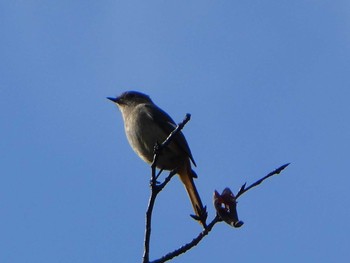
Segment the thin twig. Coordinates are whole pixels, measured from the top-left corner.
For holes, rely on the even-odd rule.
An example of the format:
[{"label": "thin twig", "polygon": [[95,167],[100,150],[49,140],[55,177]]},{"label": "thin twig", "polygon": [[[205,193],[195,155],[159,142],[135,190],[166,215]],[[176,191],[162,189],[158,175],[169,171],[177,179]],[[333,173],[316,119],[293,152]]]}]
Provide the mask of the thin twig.
[{"label": "thin twig", "polygon": [[150,183],[151,188],[151,192],[146,213],[146,222],[144,244],[144,248],[143,263],[149,263],[149,257],[151,229],[152,214],[154,206],[155,200],[158,194],[167,184],[176,173],[176,171],[170,172],[169,176],[165,178],[164,183],[157,185],[157,181],[156,181],[162,170],[156,176],[156,170],[158,158],[162,151],[173,139],[183,128],[190,119],[191,115],[187,113],[185,118],[170,134],[162,144],[155,145],[153,162],[151,166],[152,170],[151,182]]},{"label": "thin twig", "polygon": [[178,249],[174,250],[174,251],[169,253],[161,258],[153,261],[150,263],[162,263],[167,261],[171,259],[184,253],[192,248],[198,244],[205,236],[209,234],[209,233],[212,229],[216,223],[220,222],[222,220],[217,216],[215,216],[215,217],[207,226],[203,231],[199,233],[199,235],[190,242],[182,246]]},{"label": "thin twig", "polygon": [[191,114],[187,113],[183,121],[177,125],[177,126],[169,135],[165,141],[161,144],[159,149],[162,149],[168,145],[169,145],[172,140],[184,127],[187,124],[191,117]]},{"label": "thin twig", "polygon": [[288,163],[283,165],[271,172],[269,174],[247,187],[246,188],[246,183],[242,185],[240,189],[236,195],[236,200],[242,195],[248,191],[252,188],[257,186],[263,182],[265,180],[270,177],[278,174],[287,167],[290,163]]},{"label": "thin twig", "polygon": [[[172,171],[165,179],[163,183],[157,184],[157,179],[161,172],[161,170],[157,176],[156,173],[156,168],[158,159],[161,152],[171,141],[183,128],[190,119],[190,114],[187,114],[185,118],[173,131],[162,144],[156,144],[154,152],[154,158],[152,164],[152,176],[150,186],[151,184],[151,194],[148,205],[146,215],[146,228],[145,233],[144,248],[143,263],[150,263],[149,258],[151,228],[152,211],[153,211],[155,201],[158,194],[170,181],[172,177],[176,174],[176,171]],[[152,263],[160,263],[165,262],[171,259],[184,253],[189,250],[195,246],[211,231],[215,224],[222,221],[222,220],[217,214],[203,231],[199,233],[197,237],[190,242],[173,251],[158,259],[151,262]],[[235,197],[236,200],[242,195],[251,189],[259,185],[265,180],[270,177],[280,173],[283,170],[290,164],[288,163],[283,165],[257,181],[247,187],[246,188],[246,183],[242,185]]]},{"label": "thin twig", "polygon": [[[190,242],[175,250],[167,254],[159,259],[153,261],[150,263],[162,263],[174,258],[186,252],[195,246],[211,231],[215,224],[222,221],[220,217],[217,214],[210,224],[208,224],[207,228],[200,232],[199,235]],[[257,181],[252,184],[246,188],[245,187],[245,183],[240,189],[236,196],[236,199],[254,187],[255,187],[262,183],[263,181],[272,176],[278,174],[283,170],[289,165],[289,163],[284,165],[283,165]]]},{"label": "thin twig", "polygon": [[152,213],[157,193],[156,193],[152,191],[152,193],[149,200],[148,207],[146,213],[146,227],[145,231],[144,248],[143,263],[148,263],[149,261],[149,251],[150,241],[151,229],[151,225]]},{"label": "thin twig", "polygon": [[157,168],[156,167],[157,162],[162,150],[167,146],[168,146],[175,136],[182,130],[189,120],[190,120],[191,116],[189,113],[187,113],[184,120],[180,123],[177,126],[169,135],[165,140],[165,141],[160,144],[156,144],[155,147],[154,152],[154,156],[153,161],[151,165],[152,169],[152,177],[155,177],[155,173],[153,176],[153,169]]}]

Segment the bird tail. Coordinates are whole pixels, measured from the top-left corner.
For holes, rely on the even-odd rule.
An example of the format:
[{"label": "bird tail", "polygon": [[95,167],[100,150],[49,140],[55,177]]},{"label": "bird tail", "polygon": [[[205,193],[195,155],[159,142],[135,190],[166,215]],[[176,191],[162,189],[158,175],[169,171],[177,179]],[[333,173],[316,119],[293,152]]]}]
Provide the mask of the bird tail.
[{"label": "bird tail", "polygon": [[187,165],[183,168],[179,170],[178,174],[181,180],[184,185],[190,199],[194,211],[196,216],[194,218],[201,222],[204,227],[205,225],[206,214],[206,210],[203,206],[201,199],[194,183],[194,182],[193,178],[197,177],[196,173],[192,170],[189,162],[188,160],[188,165]]}]

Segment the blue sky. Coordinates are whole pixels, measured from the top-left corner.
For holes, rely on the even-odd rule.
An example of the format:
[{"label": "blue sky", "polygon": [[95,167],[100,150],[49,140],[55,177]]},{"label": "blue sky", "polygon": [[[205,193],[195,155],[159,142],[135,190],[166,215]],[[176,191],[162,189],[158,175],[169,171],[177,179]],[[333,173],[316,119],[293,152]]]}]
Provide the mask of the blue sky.
[{"label": "blue sky", "polygon": [[[126,140],[120,112],[104,97],[117,95],[126,90],[138,90],[148,94],[179,123],[188,111],[193,116],[184,131],[198,166],[196,184],[204,202],[208,205],[209,218],[213,218],[212,196],[215,189],[221,191],[227,186],[235,191],[245,182],[252,182],[284,163],[292,163],[282,175],[273,178],[241,198],[238,207],[239,217],[246,223],[241,229],[234,229],[224,224],[217,225],[209,236],[194,249],[173,262],[311,262],[344,262],[350,258],[349,246],[350,221],[348,188],[350,181],[348,164],[350,133],[349,111],[350,81],[350,5],[349,1],[149,1],[1,1],[0,8],[0,97],[0,128],[2,137],[0,144],[1,181],[0,188],[0,262],[65,262],[141,262],[145,214],[148,197],[150,168],[133,153]],[[162,193],[155,207],[150,258],[154,259],[189,241],[200,231],[200,226],[188,217],[192,210],[182,186],[176,177]]]}]

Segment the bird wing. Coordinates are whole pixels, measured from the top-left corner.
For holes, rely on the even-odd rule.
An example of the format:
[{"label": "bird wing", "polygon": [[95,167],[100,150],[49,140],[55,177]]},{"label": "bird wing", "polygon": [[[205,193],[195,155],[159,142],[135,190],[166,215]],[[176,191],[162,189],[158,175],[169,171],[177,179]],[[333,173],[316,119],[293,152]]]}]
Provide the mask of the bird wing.
[{"label": "bird wing", "polygon": [[[177,126],[173,119],[164,111],[155,105],[147,104],[145,105],[148,109],[147,113],[154,122],[158,124],[158,125],[164,132],[168,136]],[[196,166],[196,164],[194,160],[191,152],[187,142],[182,132],[180,131],[174,139],[174,141],[173,141],[179,148],[185,152],[195,166]]]}]

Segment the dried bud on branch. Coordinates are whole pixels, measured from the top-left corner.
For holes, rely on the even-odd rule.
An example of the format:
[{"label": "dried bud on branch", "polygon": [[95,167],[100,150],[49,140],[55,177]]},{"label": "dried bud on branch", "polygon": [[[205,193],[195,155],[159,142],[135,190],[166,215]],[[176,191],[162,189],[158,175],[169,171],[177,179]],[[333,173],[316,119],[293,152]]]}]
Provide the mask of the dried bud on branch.
[{"label": "dried bud on branch", "polygon": [[213,199],[214,203],[214,206],[220,218],[228,224],[236,228],[243,226],[243,222],[238,219],[238,216],[236,207],[237,203],[236,198],[232,192],[229,188],[225,188],[222,193],[221,195],[216,191],[215,190]]}]

